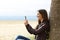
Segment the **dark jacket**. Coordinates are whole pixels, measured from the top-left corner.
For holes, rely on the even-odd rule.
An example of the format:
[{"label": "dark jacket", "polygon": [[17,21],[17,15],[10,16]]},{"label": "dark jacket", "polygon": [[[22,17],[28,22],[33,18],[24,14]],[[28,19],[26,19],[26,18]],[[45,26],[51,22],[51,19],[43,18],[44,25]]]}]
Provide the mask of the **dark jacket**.
[{"label": "dark jacket", "polygon": [[30,34],[34,34],[35,36],[35,40],[46,40],[47,34],[46,36],[46,32],[49,28],[49,23],[47,22],[43,22],[40,24],[38,24],[36,29],[33,29],[28,23],[26,26],[27,29]]}]

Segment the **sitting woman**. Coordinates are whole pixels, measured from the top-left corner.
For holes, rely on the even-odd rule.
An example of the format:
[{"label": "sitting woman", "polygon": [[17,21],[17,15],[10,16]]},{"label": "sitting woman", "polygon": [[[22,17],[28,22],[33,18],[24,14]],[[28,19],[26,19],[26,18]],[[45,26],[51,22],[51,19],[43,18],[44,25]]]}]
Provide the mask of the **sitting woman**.
[{"label": "sitting woman", "polygon": [[47,34],[49,33],[46,33],[50,30],[50,26],[47,14],[47,11],[44,9],[42,9],[38,11],[37,16],[38,20],[38,24],[36,28],[37,29],[33,29],[28,22],[28,20],[25,20],[24,23],[26,27],[26,28],[30,34],[34,34],[35,36],[35,40],[46,40],[47,38]]}]

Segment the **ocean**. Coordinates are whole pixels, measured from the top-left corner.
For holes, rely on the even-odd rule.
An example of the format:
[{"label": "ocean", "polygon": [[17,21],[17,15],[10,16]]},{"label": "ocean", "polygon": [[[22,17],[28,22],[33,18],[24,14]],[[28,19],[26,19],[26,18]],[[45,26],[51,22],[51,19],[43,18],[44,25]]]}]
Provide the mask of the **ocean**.
[{"label": "ocean", "polygon": [[[24,17],[26,16],[0,16],[0,20],[24,20],[25,18]],[[27,19],[30,20],[37,20],[37,17],[35,16],[27,16]]]}]

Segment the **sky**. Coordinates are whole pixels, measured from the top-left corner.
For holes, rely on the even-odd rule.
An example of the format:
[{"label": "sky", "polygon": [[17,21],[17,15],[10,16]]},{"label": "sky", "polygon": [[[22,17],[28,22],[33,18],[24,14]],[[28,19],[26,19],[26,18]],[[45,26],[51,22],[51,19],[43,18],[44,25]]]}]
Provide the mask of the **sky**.
[{"label": "sky", "polygon": [[51,0],[0,0],[0,16],[35,16],[37,14],[37,10],[42,9],[46,9],[48,13],[50,12],[50,8]]}]

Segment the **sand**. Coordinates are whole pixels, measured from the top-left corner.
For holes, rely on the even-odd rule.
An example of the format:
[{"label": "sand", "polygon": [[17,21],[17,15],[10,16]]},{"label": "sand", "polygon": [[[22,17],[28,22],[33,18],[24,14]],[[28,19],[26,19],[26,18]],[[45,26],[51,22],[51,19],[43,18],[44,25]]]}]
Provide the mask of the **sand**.
[{"label": "sand", "polygon": [[[25,24],[24,26],[24,21],[16,20],[18,21],[0,21],[0,40],[15,40],[18,35],[22,35],[29,38],[35,35],[32,34],[32,35],[29,33],[28,32],[26,29]],[[29,23],[34,29],[36,27],[37,23],[37,21],[29,21]]]}]

